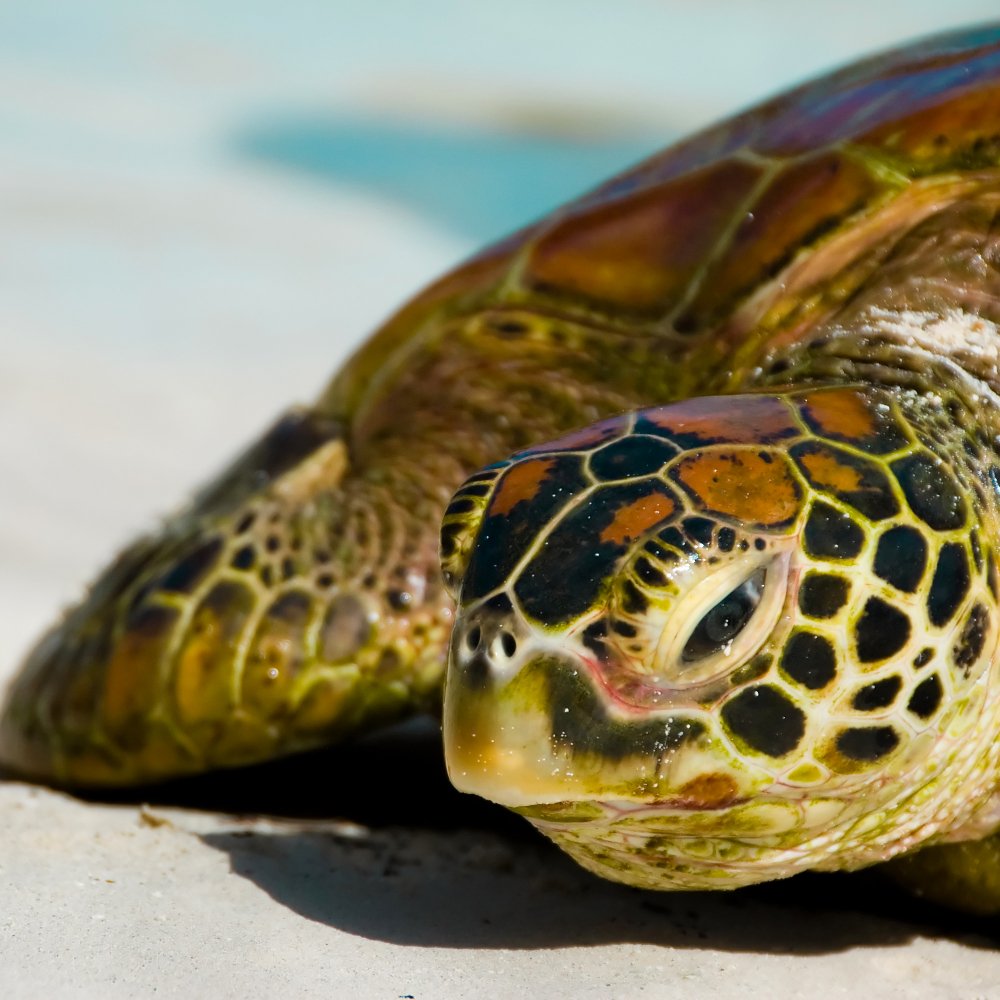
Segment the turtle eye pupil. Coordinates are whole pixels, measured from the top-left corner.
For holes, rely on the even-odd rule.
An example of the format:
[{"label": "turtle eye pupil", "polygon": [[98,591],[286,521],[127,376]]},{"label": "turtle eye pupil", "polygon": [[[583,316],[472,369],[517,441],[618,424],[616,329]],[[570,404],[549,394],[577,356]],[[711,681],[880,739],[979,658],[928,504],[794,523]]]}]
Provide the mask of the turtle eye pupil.
[{"label": "turtle eye pupil", "polygon": [[765,578],[765,569],[759,569],[709,610],[701,619],[693,630],[682,651],[681,658],[683,662],[694,662],[721,651],[736,638],[749,621],[760,602]]},{"label": "turtle eye pupil", "polygon": [[704,629],[709,640],[720,644],[731,640],[743,626],[748,615],[749,608],[746,602],[741,599],[741,595],[730,595],[716,606],[704,617]]}]

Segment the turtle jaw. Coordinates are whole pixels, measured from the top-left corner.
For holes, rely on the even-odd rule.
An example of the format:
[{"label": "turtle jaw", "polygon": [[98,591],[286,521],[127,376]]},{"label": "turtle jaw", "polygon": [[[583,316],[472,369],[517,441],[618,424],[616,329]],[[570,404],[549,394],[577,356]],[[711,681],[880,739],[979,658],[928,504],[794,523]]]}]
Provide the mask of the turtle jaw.
[{"label": "turtle jaw", "polygon": [[450,664],[444,703],[444,747],[449,778],[458,790],[480,796],[519,813],[585,868],[602,877],[643,888],[662,890],[730,889],[788,876],[810,867],[845,867],[836,845],[841,831],[849,830],[872,810],[864,797],[809,793],[777,783],[772,773],[729,755],[714,735],[711,720],[681,709],[643,709],[625,705],[603,686],[586,662],[548,652],[533,656],[509,676],[491,677]]}]

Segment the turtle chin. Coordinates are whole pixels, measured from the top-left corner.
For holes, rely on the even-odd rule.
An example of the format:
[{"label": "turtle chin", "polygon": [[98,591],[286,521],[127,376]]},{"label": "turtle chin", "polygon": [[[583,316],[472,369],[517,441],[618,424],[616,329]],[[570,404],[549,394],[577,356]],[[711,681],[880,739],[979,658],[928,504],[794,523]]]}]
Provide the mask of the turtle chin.
[{"label": "turtle chin", "polygon": [[853,811],[846,802],[831,799],[812,802],[792,802],[765,798],[712,809],[684,809],[668,802],[641,805],[619,802],[591,803],[586,810],[572,803],[517,809],[584,868],[602,877],[641,888],[660,890],[733,889],[765,881],[787,877],[807,869],[843,866],[823,864],[830,855],[830,837],[823,832]]}]

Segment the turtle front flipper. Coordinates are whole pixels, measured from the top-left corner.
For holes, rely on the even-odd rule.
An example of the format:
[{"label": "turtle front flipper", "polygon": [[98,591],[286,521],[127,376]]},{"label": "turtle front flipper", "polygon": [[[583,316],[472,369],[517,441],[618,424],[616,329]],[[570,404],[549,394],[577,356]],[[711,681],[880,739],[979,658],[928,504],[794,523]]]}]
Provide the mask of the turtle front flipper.
[{"label": "turtle front flipper", "polygon": [[939,844],[893,860],[883,865],[883,871],[909,890],[935,903],[976,914],[990,916],[1000,913],[1000,835],[996,834],[981,840]]},{"label": "turtle front flipper", "polygon": [[0,739],[3,759],[22,772],[67,784],[102,785],[144,782],[214,767],[243,764],[327,742],[431,706],[437,696],[451,609],[439,586],[436,564],[437,485],[424,487],[416,470],[397,460],[394,474],[378,463],[354,468],[342,424],[313,409],[289,412],[155,537],[143,538],[126,550],[33,650],[8,696]]},{"label": "turtle front flipper", "polygon": [[[675,369],[671,355],[645,339],[601,334],[582,323],[500,309],[450,315],[451,305],[417,321],[406,309],[386,329],[402,324],[411,337],[400,347],[378,336],[357,354],[313,408],[290,412],[156,535],[128,548],[32,652],[11,691],[0,728],[0,760],[25,773],[70,785],[130,784],[257,761],[332,742],[438,704],[454,605],[443,589],[438,560],[438,529],[449,498],[468,473],[517,449],[623,409],[646,394],[662,396]],[[644,365],[622,364],[627,349],[652,351]]]}]

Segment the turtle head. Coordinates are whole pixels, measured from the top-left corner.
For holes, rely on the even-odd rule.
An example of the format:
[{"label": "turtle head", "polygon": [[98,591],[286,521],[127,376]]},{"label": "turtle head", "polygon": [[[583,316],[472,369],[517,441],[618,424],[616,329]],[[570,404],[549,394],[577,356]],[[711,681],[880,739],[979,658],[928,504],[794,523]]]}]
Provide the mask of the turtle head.
[{"label": "turtle head", "polygon": [[754,394],[703,398],[617,417],[519,454],[472,477],[457,493],[443,521],[442,554],[445,579],[459,605],[446,684],[444,725],[447,763],[453,784],[520,811],[582,862],[607,877],[658,888],[730,887],[785,875],[806,867],[857,867],[913,845],[956,817],[939,772],[978,777],[983,754],[959,743],[981,724],[983,677],[996,640],[995,565],[980,536],[976,499],[935,455],[889,397],[876,391],[836,388],[777,395]]}]

